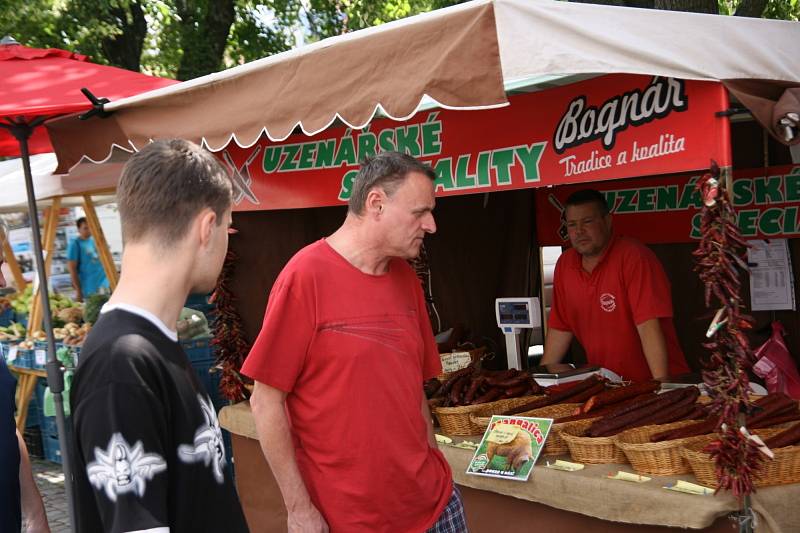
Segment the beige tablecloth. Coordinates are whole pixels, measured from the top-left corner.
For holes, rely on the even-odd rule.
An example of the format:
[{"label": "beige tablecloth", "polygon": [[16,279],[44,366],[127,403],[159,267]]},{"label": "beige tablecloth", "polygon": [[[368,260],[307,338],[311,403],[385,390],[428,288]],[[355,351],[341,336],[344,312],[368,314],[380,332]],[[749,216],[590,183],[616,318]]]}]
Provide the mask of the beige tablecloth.
[{"label": "beige tablecloth", "polygon": [[[661,488],[680,479],[696,482],[692,475],[655,477],[648,483],[634,483],[607,479],[607,474],[622,470],[632,472],[630,465],[589,465],[582,471],[566,472],[543,468],[544,461],[554,457],[540,458],[527,483],[465,474],[472,452],[445,445],[439,446],[451,466],[455,482],[461,485],[543,504],[551,507],[611,521],[636,524],[664,525],[684,528],[699,529],[710,526],[718,517],[728,515],[739,507],[730,494],[725,493],[714,496],[697,496],[672,492]],[[761,488],[753,497],[753,507],[758,514],[757,533],[800,533],[800,484]],[[225,407],[220,413],[220,425],[230,432],[257,440],[253,418],[247,402]]]}]

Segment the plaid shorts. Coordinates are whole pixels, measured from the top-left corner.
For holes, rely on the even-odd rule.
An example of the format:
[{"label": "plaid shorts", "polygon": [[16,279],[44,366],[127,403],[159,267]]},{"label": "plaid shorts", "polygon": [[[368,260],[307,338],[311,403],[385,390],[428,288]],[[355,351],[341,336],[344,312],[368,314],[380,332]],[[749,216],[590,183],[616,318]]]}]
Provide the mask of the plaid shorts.
[{"label": "plaid shorts", "polygon": [[468,533],[462,500],[460,492],[454,484],[453,489],[453,493],[446,507],[435,524],[429,529],[427,533]]}]

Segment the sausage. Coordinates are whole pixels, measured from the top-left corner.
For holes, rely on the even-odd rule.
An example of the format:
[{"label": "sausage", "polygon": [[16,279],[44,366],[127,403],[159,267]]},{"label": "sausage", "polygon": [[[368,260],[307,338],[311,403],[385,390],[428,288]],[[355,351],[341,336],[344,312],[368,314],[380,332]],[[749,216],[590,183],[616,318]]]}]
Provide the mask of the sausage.
[{"label": "sausage", "polygon": [[699,390],[695,387],[690,387],[685,395],[673,405],[658,412],[653,413],[653,417],[646,417],[638,422],[645,422],[639,425],[645,425],[666,424],[678,420],[695,409],[695,402],[699,394]]},{"label": "sausage", "polygon": [[577,385],[565,391],[554,394],[537,400],[533,400],[513,409],[499,414],[506,415],[511,415],[520,413],[562,402],[568,398],[576,394],[588,389],[598,382],[600,379],[597,375],[594,375],[582,381]]},{"label": "sausage", "polygon": [[523,383],[514,387],[507,388],[503,396],[506,398],[511,398],[515,397],[520,396],[524,393],[529,389],[529,383]]},{"label": "sausage", "polygon": [[515,377],[518,371],[515,369],[508,369],[510,370],[500,371],[486,376],[486,382],[490,385],[496,386],[505,381]]},{"label": "sausage", "polygon": [[784,431],[768,439],[764,442],[767,447],[774,449],[790,446],[800,442],[800,424],[795,424]]},{"label": "sausage", "polygon": [[525,384],[527,389],[527,383],[526,383],[529,379],[528,375],[522,374],[505,380],[497,381],[487,380],[490,384],[501,387],[506,388],[513,387],[517,387],[522,384]]},{"label": "sausage", "polygon": [[453,385],[449,397],[452,404],[455,405],[459,405],[461,402],[463,389],[470,380],[470,375],[462,375]]},{"label": "sausage", "polygon": [[464,395],[464,403],[468,404],[474,399],[480,387],[484,384],[486,377],[478,375],[473,377],[465,394]]},{"label": "sausage", "polygon": [[472,405],[491,402],[499,398],[504,394],[504,390],[498,387],[494,387],[489,389],[486,393],[472,401],[471,404]]},{"label": "sausage", "polygon": [[657,396],[656,400],[646,405],[635,408],[624,413],[614,416],[608,416],[592,424],[587,431],[587,436],[594,437],[606,436],[615,433],[618,429],[651,415],[659,410],[672,405],[684,397],[687,392],[683,389],[678,389],[666,392]]},{"label": "sausage", "polygon": [[675,429],[662,432],[651,436],[651,442],[661,442],[661,441],[692,437],[712,433],[715,431],[719,421],[718,416],[713,418],[694,424]]},{"label": "sausage", "polygon": [[784,396],[766,405],[760,413],[747,417],[747,425],[751,426],[760,422],[778,415],[789,414],[798,410],[798,405],[796,401]]},{"label": "sausage", "polygon": [[473,372],[473,367],[469,366],[457,371],[451,376],[447,380],[442,387],[442,391],[441,394],[446,397],[457,380],[462,377]]},{"label": "sausage", "polygon": [[800,420],[800,412],[796,412],[764,419],[754,424],[748,424],[748,429],[756,429],[765,428],[799,420]]},{"label": "sausage", "polygon": [[591,398],[596,396],[601,393],[605,390],[605,384],[602,382],[596,384],[588,389],[573,396],[569,398],[569,403],[580,403],[585,401]]},{"label": "sausage", "polygon": [[582,412],[587,413],[606,405],[614,404],[639,395],[657,391],[661,385],[658,381],[653,380],[645,382],[636,383],[626,386],[606,391],[589,398],[582,408]]},{"label": "sausage", "polygon": [[682,417],[676,420],[689,420],[704,419],[707,415],[707,410],[705,406],[696,404],[691,411]]}]

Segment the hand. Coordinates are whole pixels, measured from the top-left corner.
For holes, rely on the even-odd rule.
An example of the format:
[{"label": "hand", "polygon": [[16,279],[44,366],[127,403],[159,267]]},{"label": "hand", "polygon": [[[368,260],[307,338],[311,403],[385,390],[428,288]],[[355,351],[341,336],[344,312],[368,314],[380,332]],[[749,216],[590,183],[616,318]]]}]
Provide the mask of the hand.
[{"label": "hand", "polygon": [[329,528],[325,520],[321,514],[313,504],[310,503],[306,506],[289,512],[287,521],[288,527],[288,533],[329,533]]}]

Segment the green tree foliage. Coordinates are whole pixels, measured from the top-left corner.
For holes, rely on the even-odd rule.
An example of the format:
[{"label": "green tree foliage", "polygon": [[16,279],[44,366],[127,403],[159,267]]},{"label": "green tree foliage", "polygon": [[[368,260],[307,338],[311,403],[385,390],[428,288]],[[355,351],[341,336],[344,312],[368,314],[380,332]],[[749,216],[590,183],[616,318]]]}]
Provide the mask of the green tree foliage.
[{"label": "green tree foliage", "polygon": [[[93,61],[178,79],[189,79],[290,49],[302,43],[314,41],[459,3],[458,0],[97,0],[0,0],[0,35],[11,35],[24,44],[37,47],[55,47],[73,50],[89,55]],[[571,0],[580,2],[794,20],[800,19],[800,0]]]}]

